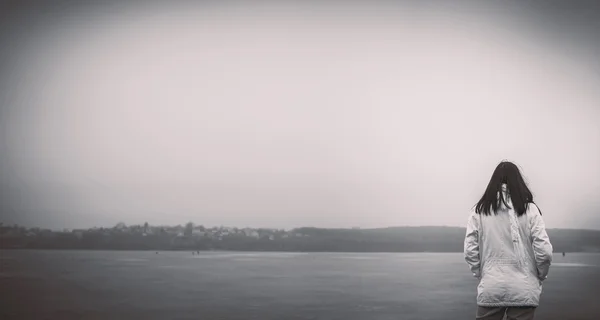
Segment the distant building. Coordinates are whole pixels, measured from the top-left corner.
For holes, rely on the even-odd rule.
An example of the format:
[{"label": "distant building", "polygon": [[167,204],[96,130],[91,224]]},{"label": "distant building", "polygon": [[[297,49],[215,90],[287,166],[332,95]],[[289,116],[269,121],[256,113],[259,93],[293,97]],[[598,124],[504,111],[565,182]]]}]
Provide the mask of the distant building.
[{"label": "distant building", "polygon": [[245,228],[244,230],[243,228],[243,233],[248,237],[259,238],[259,234],[258,231],[249,228]]},{"label": "distant building", "polygon": [[206,232],[202,230],[196,229],[195,228],[192,232],[193,237],[194,236],[201,237],[205,236]]}]

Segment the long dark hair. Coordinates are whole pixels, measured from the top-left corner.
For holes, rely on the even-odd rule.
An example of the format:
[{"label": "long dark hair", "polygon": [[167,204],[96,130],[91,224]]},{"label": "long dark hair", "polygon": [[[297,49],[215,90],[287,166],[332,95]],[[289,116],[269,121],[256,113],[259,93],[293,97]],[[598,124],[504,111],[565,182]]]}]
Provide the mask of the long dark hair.
[{"label": "long dark hair", "polygon": [[513,206],[514,210],[518,216],[525,214],[530,203],[534,203],[532,194],[523,178],[519,169],[514,163],[507,161],[502,161],[494,171],[483,196],[476,205],[475,210],[478,214],[490,215],[492,213],[496,214],[501,203],[510,208],[504,196],[502,188],[503,183],[507,185],[507,191]]}]

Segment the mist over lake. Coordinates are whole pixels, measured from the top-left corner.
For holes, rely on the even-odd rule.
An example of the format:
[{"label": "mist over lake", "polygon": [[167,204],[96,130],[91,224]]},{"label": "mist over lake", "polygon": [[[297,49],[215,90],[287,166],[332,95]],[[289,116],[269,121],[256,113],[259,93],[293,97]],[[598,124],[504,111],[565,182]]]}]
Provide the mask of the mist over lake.
[{"label": "mist over lake", "polygon": [[[519,215],[524,201],[535,203],[544,219],[534,218],[534,233],[548,233],[555,254],[535,319],[600,320],[600,31],[600,1],[504,1],[442,0],[398,1],[92,1],[48,0],[40,1],[0,1],[0,319],[103,319],[301,320],[474,319],[477,283],[464,260],[465,238],[475,239],[469,216],[478,199],[492,198],[505,181]],[[505,159],[520,170],[517,188],[507,179],[490,179],[495,166]],[[518,236],[511,218],[513,249],[530,239]]]}]

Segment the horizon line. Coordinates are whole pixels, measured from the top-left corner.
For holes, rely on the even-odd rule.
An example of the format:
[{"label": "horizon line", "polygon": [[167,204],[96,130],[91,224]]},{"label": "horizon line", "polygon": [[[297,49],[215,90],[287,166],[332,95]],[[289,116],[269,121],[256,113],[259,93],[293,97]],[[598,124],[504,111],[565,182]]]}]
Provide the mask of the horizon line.
[{"label": "horizon line", "polygon": [[[401,225],[378,227],[362,227],[358,226],[354,227],[327,227],[305,226],[301,226],[289,228],[265,227],[239,227],[223,225],[204,226],[203,224],[197,224],[193,222],[194,227],[201,226],[207,229],[218,228],[228,228],[247,229],[245,228],[254,229],[261,229],[282,230],[287,231],[304,228],[324,229],[335,230],[373,230],[380,229],[403,228],[456,228],[465,229],[465,226],[447,225]],[[13,223],[5,225],[1,221],[0,224],[6,227],[12,227],[16,225],[19,227],[24,227],[28,229],[44,229],[54,231],[75,230],[106,229],[114,229],[120,222],[110,227],[97,226],[89,227],[58,228],[34,227]],[[600,231],[600,228],[596,229],[591,228],[575,228],[566,227],[562,228],[545,228],[548,230],[560,230],[583,231]],[[180,226],[185,227],[186,224],[178,224],[174,225],[160,224],[155,225],[148,223],[149,227],[175,227]],[[127,224],[123,222],[124,225],[128,227],[133,226],[144,226],[144,224]]]}]

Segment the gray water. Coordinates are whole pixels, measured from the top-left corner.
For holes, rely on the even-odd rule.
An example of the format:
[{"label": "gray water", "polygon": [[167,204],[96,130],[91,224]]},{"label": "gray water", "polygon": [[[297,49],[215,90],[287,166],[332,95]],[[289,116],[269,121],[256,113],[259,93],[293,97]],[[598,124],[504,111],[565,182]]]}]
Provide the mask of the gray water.
[{"label": "gray water", "polygon": [[[460,253],[261,253],[207,252],[194,255],[190,252],[110,251],[0,251],[0,318],[7,319],[335,319],[474,319],[477,280],[472,277]],[[600,254],[574,254],[556,255],[537,312],[537,319],[599,319],[600,275]]]}]

